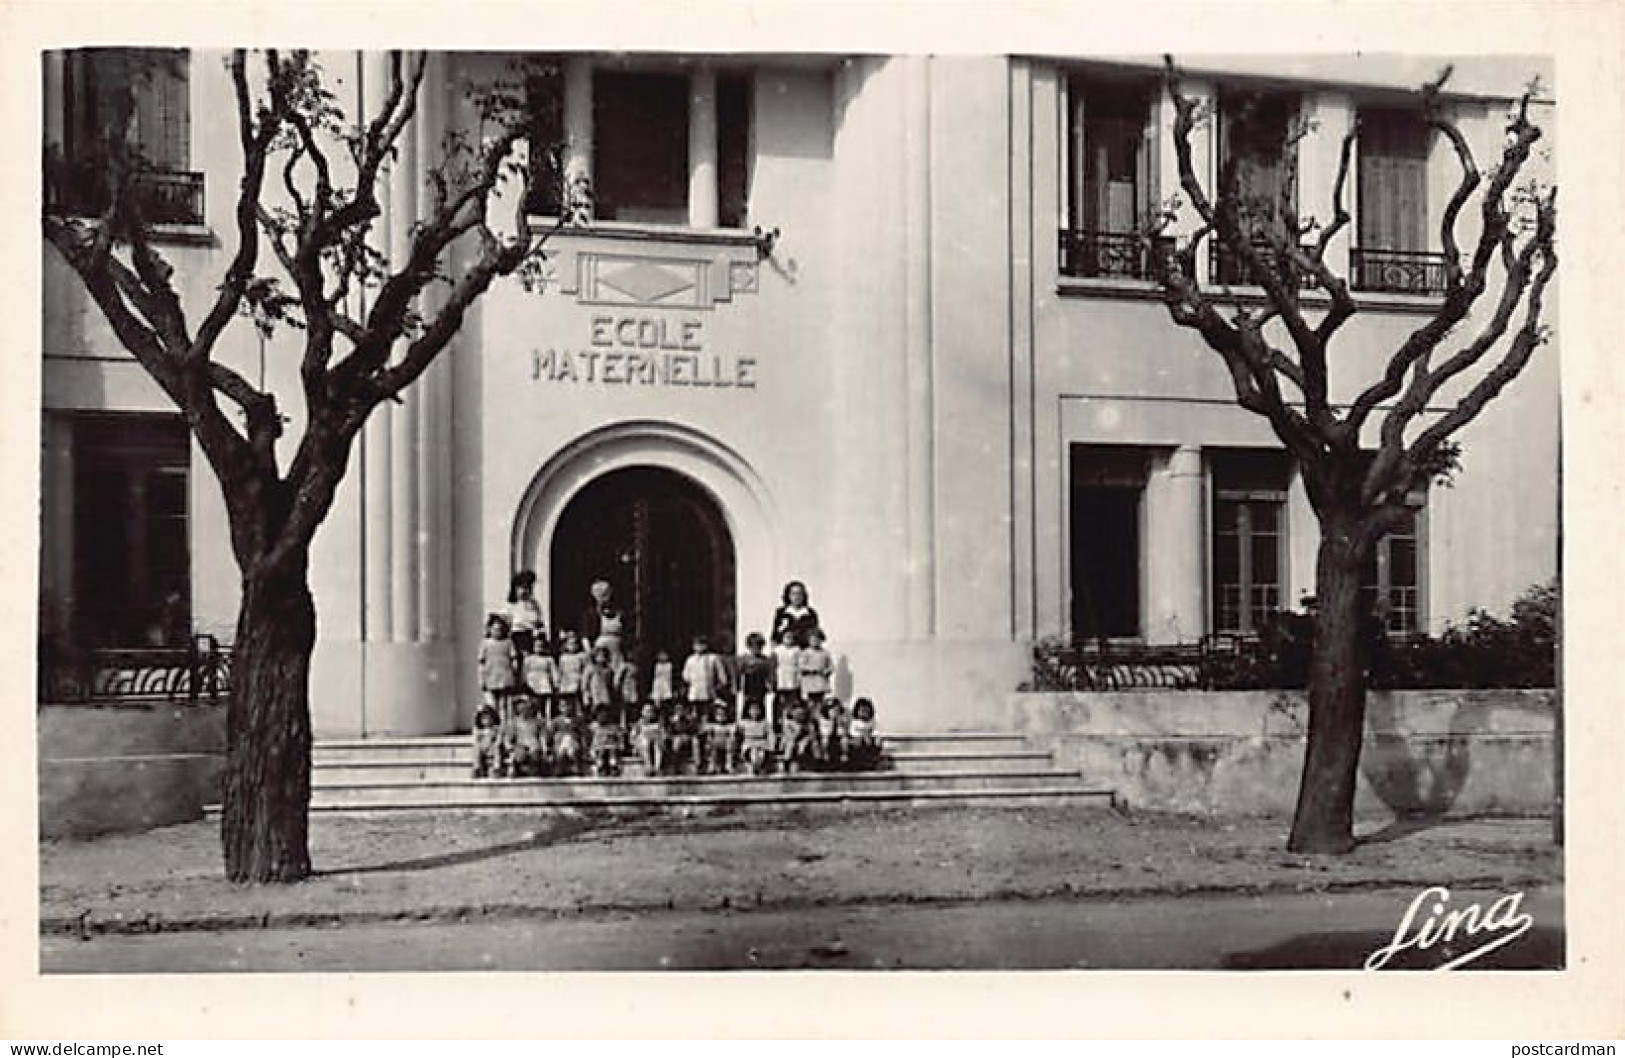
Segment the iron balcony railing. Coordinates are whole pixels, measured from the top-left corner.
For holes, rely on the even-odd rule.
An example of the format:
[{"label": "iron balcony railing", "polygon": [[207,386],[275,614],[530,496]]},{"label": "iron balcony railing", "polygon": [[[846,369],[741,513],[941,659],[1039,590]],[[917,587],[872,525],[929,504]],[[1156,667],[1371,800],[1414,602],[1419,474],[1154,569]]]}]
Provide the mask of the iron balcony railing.
[{"label": "iron balcony railing", "polygon": [[[205,178],[204,173],[161,170],[144,170],[134,177],[135,195],[144,219],[150,224],[199,225],[204,224]],[[103,212],[109,201],[109,189],[106,170],[83,164],[68,164],[58,168],[50,185],[50,205],[53,210],[67,215],[96,216]]]},{"label": "iron balcony railing", "polygon": [[1059,233],[1061,275],[1082,278],[1114,277],[1141,280],[1155,280],[1174,252],[1174,239],[1164,236],[1148,237],[1135,233],[1063,229]]},{"label": "iron balcony railing", "polygon": [[1354,247],[1350,252],[1351,285],[1356,291],[1429,295],[1443,295],[1447,288],[1447,259],[1443,253]]},{"label": "iron balcony railing", "polygon": [[192,635],[184,646],[155,648],[42,648],[39,691],[43,701],[62,703],[105,701],[156,701],[219,702],[231,689],[232,651],[209,634]]},{"label": "iron balcony railing", "polygon": [[[1244,258],[1216,239],[1209,244],[1210,281],[1220,285],[1237,285],[1262,286],[1258,278],[1253,274]],[[1262,266],[1269,269],[1284,280],[1289,289],[1313,289],[1319,286],[1319,279],[1313,273],[1296,268],[1290,262],[1280,261],[1271,242],[1263,239],[1253,239],[1251,244]]]}]

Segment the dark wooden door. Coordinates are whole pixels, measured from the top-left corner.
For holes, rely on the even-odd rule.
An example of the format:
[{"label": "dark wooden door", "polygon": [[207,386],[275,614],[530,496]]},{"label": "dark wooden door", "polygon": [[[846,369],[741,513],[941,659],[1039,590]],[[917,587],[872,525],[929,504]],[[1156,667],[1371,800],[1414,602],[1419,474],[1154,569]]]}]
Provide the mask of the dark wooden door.
[{"label": "dark wooden door", "polygon": [[679,665],[695,635],[705,635],[720,653],[732,652],[735,617],[735,561],[732,541],[723,514],[710,494],[686,476],[663,468],[635,467],[612,472],[588,485],[567,507],[555,532],[551,555],[551,618],[557,627],[574,627],[590,603],[590,584],[599,578],[611,582],[616,600],[630,616],[634,656],[645,665],[659,649],[666,649]]}]

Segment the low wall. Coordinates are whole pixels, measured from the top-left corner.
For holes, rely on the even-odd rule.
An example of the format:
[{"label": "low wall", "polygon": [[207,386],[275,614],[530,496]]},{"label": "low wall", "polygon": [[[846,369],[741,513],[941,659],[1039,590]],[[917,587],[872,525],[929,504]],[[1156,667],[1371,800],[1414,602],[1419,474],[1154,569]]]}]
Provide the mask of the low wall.
[{"label": "low wall", "polygon": [[[1302,765],[1308,706],[1303,692],[1212,692],[1130,691],[1103,693],[1014,694],[1008,701],[1012,727],[1055,754],[1056,765],[1077,770],[1091,780],[1115,788],[1118,800],[1131,807],[1217,816],[1286,816],[1293,811]],[[1549,815],[1553,800],[1555,692],[1549,690],[1371,692],[1369,699],[1355,810],[1360,816]]]},{"label": "low wall", "polygon": [[46,705],[38,713],[40,835],[47,837],[71,837],[145,828],[202,818],[204,804],[218,801],[225,743],[225,706],[165,703],[94,705]]}]

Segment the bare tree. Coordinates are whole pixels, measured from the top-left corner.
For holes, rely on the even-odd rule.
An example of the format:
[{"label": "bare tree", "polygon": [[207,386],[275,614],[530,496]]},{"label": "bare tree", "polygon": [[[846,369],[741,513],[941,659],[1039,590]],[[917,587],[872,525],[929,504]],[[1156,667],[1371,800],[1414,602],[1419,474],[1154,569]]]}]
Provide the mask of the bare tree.
[{"label": "bare tree", "polygon": [[[519,194],[513,234],[498,234],[487,215],[501,183],[526,178],[523,100],[508,85],[494,85],[474,99],[480,130],[449,133],[437,163],[426,168],[425,218],[412,228],[404,257],[388,262],[372,244],[381,209],[380,187],[416,117],[426,55],[391,53],[377,112],[348,120],[309,52],[235,51],[229,61],[243,171],[235,201],[235,247],[208,310],[195,324],[189,317],[143,211],[139,180],[144,164],[128,138],[137,79],[111,109],[100,135],[106,205],[93,220],[45,212],[43,232],[80,280],[120,341],[182,413],[222,489],[241,586],[228,717],[222,837],[226,876],[235,881],[294,881],[311,873],[307,828],[310,787],[309,673],[317,621],[308,577],[312,540],[332,506],[356,438],[372,412],[417,380],[458,331],[468,310],[500,276],[533,277],[544,237],[530,233]],[[288,422],[276,393],[257,386],[214,356],[223,332],[245,314],[265,330],[284,324],[302,333],[299,373],[304,429],[283,468],[276,449]],[[364,286],[372,295],[361,312],[355,292]],[[47,179],[61,171],[47,148]],[[268,172],[281,186],[267,193]]]},{"label": "bare tree", "polygon": [[[1241,186],[1235,154],[1224,160],[1211,196],[1199,176],[1190,136],[1207,115],[1206,108],[1183,91],[1179,71],[1169,59],[1166,84],[1176,110],[1173,137],[1181,188],[1199,224],[1176,242],[1159,278],[1173,323],[1195,331],[1225,363],[1239,406],[1266,419],[1299,467],[1321,531],[1316,564],[1317,613],[1309,685],[1309,740],[1288,848],[1302,852],[1341,853],[1353,848],[1353,804],[1364,722],[1366,680],[1360,588],[1363,567],[1377,542],[1406,516],[1406,495],[1453,466],[1459,450],[1454,439],[1522,371],[1549,334],[1542,320],[1546,290],[1555,273],[1556,190],[1519,179],[1542,132],[1529,118],[1532,87],[1514,105],[1501,155],[1485,179],[1467,140],[1440,99],[1449,70],[1420,92],[1419,113],[1452,150],[1461,174],[1438,222],[1446,287],[1437,309],[1392,352],[1382,373],[1345,403],[1335,403],[1328,382],[1328,359],[1334,339],[1359,309],[1348,282],[1326,262],[1327,249],[1351,220],[1344,200],[1359,124],[1343,135],[1326,224],[1300,218],[1292,204],[1295,172],[1289,136],[1285,159],[1289,172],[1275,202],[1258,202]],[[1209,238],[1264,295],[1258,309],[1205,288],[1198,278],[1199,251]],[[1480,230],[1465,250],[1458,240],[1458,220],[1477,193]],[[1457,333],[1492,286],[1495,271],[1501,284],[1476,332],[1463,339]],[[1380,440],[1374,451],[1360,444],[1374,415]],[[1449,401],[1441,415],[1424,415],[1439,400]],[[1158,232],[1173,219],[1165,210]]]}]

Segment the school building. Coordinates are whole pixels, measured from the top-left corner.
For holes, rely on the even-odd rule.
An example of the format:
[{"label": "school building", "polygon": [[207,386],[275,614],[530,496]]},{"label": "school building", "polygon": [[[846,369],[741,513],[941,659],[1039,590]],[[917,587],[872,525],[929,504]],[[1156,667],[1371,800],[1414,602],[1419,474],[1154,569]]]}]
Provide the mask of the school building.
[{"label": "school building", "polygon": [[[596,578],[610,580],[643,646],[683,653],[696,632],[731,650],[767,626],[785,581],[805,580],[839,661],[838,691],[875,698],[888,730],[937,729],[987,722],[1026,673],[1032,643],[1051,636],[1163,645],[1255,630],[1266,614],[1313,592],[1317,526],[1299,478],[1264,421],[1236,407],[1220,358],[1168,318],[1135,230],[1178,186],[1158,60],[1033,56],[574,54],[530,85],[538,132],[563,142],[565,170],[591,178],[592,212],[550,238],[545,289],[502,281],[478,304],[452,346],[400,405],[384,405],[366,430],[313,559],[320,636],[311,698],[319,736],[430,734],[466,730],[477,695],[476,657],[484,614],[503,607],[510,575],[530,568],[549,624],[573,625]],[[219,490],[178,415],[118,343],[71,272],[44,247],[41,635],[91,648],[148,647],[202,634],[232,639],[238,591]],[[1457,177],[1453,153],[1418,118],[1415,90],[1440,64],[1379,58],[1273,59],[1188,60],[1186,88],[1214,106],[1195,146],[1210,175],[1227,152],[1246,152],[1259,190],[1276,192],[1296,152],[1298,210],[1325,218],[1343,131],[1362,122],[1346,198],[1355,218],[1329,251],[1363,308],[1333,348],[1333,388],[1347,400],[1440,300],[1439,218]],[[1558,564],[1558,373],[1553,345],[1463,434],[1464,464],[1451,485],[1416,494],[1414,519],[1380,546],[1369,576],[1394,631],[1436,631],[1474,606],[1499,611]],[[174,52],[144,75],[135,133],[158,167],[143,190],[187,304],[202,312],[230,256],[239,161],[229,76],[218,52]],[[418,120],[390,177],[379,245],[397,255],[425,203],[423,176],[448,130],[476,131],[465,85],[503,74],[510,56],[461,53],[431,56]],[[109,88],[130,71],[117,52],[82,51],[44,56],[45,132],[71,162]],[[1445,97],[1486,168],[1498,154],[1507,106],[1531,71],[1461,63]],[[296,337],[261,339],[246,319],[223,339],[220,357],[279,391],[298,430]],[[378,100],[387,60],[376,53],[325,53],[327,82],[348,106]],[[97,177],[87,172],[46,208],[93,212]],[[1235,299],[1258,301],[1222,254],[1200,263]],[[551,226],[558,196],[532,194],[533,223]],[[1534,116],[1550,133],[1550,100]]]}]

